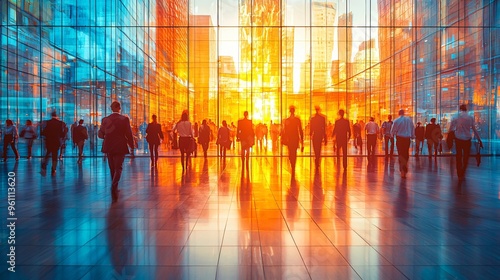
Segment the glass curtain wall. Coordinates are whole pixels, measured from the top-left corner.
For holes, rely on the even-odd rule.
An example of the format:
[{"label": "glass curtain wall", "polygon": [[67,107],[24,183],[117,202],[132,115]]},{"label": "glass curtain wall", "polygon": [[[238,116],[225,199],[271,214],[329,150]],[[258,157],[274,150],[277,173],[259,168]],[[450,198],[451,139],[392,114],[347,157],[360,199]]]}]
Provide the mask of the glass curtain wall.
[{"label": "glass curtain wall", "polygon": [[[278,144],[271,141],[271,129],[289,115],[288,107],[294,105],[308,136],[308,121],[319,105],[329,122],[334,122],[339,109],[345,109],[347,118],[354,122],[366,123],[372,116],[379,124],[402,108],[417,122],[427,123],[435,117],[445,133],[460,104],[467,104],[486,145],[486,153],[499,154],[500,122],[498,109],[500,34],[500,1],[421,0],[347,0],[325,1],[297,0],[60,0],[8,0],[1,2],[0,122],[10,119],[21,129],[28,118],[38,125],[54,111],[69,125],[82,118],[90,130],[89,155],[99,155],[96,131],[103,116],[110,113],[109,106],[114,99],[122,103],[122,112],[130,116],[140,151],[145,152],[143,140],[146,124],[155,113],[168,133],[185,109],[193,122],[208,121],[215,133],[223,120],[236,124],[246,110],[257,128],[267,127],[269,139],[267,150],[259,151],[256,146],[254,154],[281,155],[283,151]],[[175,153],[165,145],[162,151]],[[332,154],[331,141],[326,154]]]}]

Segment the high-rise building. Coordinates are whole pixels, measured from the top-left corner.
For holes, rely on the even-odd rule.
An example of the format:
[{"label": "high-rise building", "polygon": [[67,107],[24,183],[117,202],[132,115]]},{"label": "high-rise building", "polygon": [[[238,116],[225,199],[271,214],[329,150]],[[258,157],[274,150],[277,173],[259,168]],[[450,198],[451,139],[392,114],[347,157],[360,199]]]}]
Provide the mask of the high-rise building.
[{"label": "high-rise building", "polygon": [[323,89],[331,85],[329,70],[331,65],[332,55],[335,40],[334,35],[334,24],[336,13],[336,7],[334,3],[328,2],[312,2],[312,12],[311,44],[312,90]]},{"label": "high-rise building", "polygon": [[217,62],[216,33],[212,21],[211,16],[207,15],[190,15],[189,42],[189,68],[190,70],[188,74],[190,86],[192,89],[193,93],[190,97],[190,101],[194,110],[192,116],[194,120],[201,120],[206,118],[215,119],[214,110],[216,107],[216,96],[209,94],[216,91],[217,75]]},{"label": "high-rise building", "polygon": [[353,16],[352,12],[345,14],[341,14],[338,19],[338,56],[340,68],[339,77],[340,81],[344,81],[350,77],[348,73],[352,72],[351,71],[350,67],[350,63],[352,59],[352,40],[353,36],[352,25]]},{"label": "high-rise building", "polygon": [[242,90],[247,98],[254,97],[253,100],[258,104],[262,104],[255,107],[254,117],[267,121],[278,118],[278,99],[280,94],[280,90],[282,73],[282,58],[281,54],[283,38],[280,27],[282,23],[282,15],[285,5],[281,6],[281,0],[244,0],[240,5],[239,23],[242,27],[239,30],[240,57],[239,66],[239,74],[241,79],[249,85]]}]

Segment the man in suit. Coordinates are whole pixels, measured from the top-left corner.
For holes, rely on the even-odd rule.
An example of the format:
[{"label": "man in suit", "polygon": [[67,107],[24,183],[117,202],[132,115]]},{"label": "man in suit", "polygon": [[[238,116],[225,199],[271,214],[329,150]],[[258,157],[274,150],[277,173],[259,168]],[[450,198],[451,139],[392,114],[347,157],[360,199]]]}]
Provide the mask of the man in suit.
[{"label": "man in suit", "polygon": [[112,180],[112,186],[111,190],[112,198],[112,202],[116,202],[118,199],[118,184],[121,176],[123,163],[126,154],[129,154],[129,146],[132,150],[134,146],[132,131],[129,118],[120,114],[121,106],[119,102],[114,101],[111,105],[112,114],[102,119],[101,126],[98,132],[98,137],[104,139],[101,152],[106,153],[111,174]]},{"label": "man in suit", "polygon": [[295,178],[295,170],[297,154],[297,150],[300,143],[303,151],[304,145],[304,138],[302,126],[301,121],[295,114],[295,107],[291,105],[289,109],[290,117],[285,120],[284,125],[284,135],[287,139],[287,143],[289,156],[289,160],[291,165],[292,173],[292,178]]},{"label": "man in suit", "polygon": [[83,158],[83,151],[85,140],[89,139],[88,138],[88,133],[87,128],[83,125],[84,121],[83,119],[80,119],[77,126],[72,130],[72,135],[74,144],[77,145],[78,149],[78,159],[77,163],[81,165]]},{"label": "man in suit", "polygon": [[243,119],[238,120],[237,131],[237,141],[241,141],[241,149],[242,171],[242,177],[243,175],[243,170],[246,165],[247,175],[249,172],[249,157],[250,149],[254,144],[254,139],[255,135],[254,133],[252,121],[248,119],[248,112],[245,110]]},{"label": "man in suit", "polygon": [[344,170],[347,169],[347,145],[350,138],[351,134],[350,124],[348,120],[344,118],[345,111],[341,109],[338,113],[341,119],[336,120],[333,133],[336,139],[337,147],[336,155],[337,153],[337,159],[339,159],[340,149],[342,149],[343,159],[343,166]]},{"label": "man in suit", "polygon": [[326,131],[326,117],[320,113],[320,106],[315,106],[316,114],[312,117],[310,122],[311,126],[310,132],[315,156],[315,161],[316,167],[319,167],[321,159],[321,145],[324,140],[325,146],[327,142]]},{"label": "man in suit", "polygon": [[65,123],[59,120],[56,112],[55,111],[51,113],[51,119],[47,121],[42,133],[45,138],[46,154],[42,163],[42,174],[45,174],[48,162],[49,157],[52,156],[52,163],[51,174],[55,176],[57,166],[58,156],[59,149],[61,145],[61,140],[64,136],[65,130]]}]

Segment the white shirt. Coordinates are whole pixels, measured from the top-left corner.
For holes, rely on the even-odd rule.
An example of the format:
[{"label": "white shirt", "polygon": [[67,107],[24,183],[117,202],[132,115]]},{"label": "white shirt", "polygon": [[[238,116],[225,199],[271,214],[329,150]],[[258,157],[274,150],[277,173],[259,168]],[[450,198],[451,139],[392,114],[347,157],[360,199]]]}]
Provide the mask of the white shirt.
[{"label": "white shirt", "polygon": [[193,132],[191,124],[189,121],[179,121],[176,125],[174,129],[175,130],[177,131],[179,137],[191,137],[193,136]]},{"label": "white shirt", "polygon": [[365,125],[365,129],[367,134],[376,134],[380,131],[379,130],[378,124],[373,121],[371,121]]}]

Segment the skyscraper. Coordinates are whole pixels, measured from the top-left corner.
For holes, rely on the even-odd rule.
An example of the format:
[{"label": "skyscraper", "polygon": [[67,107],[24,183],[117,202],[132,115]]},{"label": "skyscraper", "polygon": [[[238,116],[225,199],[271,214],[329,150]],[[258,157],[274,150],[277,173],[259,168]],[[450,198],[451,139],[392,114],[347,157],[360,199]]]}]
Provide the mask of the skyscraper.
[{"label": "skyscraper", "polygon": [[336,12],[336,8],[335,4],[328,2],[313,2],[312,7],[311,53],[312,81],[312,90],[323,89],[332,84],[328,73],[331,66],[332,54],[335,39],[334,36],[334,29],[333,25],[335,20]]},{"label": "skyscraper", "polygon": [[349,78],[350,68],[351,64],[352,48],[352,25],[353,15],[351,11],[347,14],[343,14],[339,16],[338,21],[338,40],[339,70],[340,68],[339,75],[340,75],[339,80],[342,81]]}]

